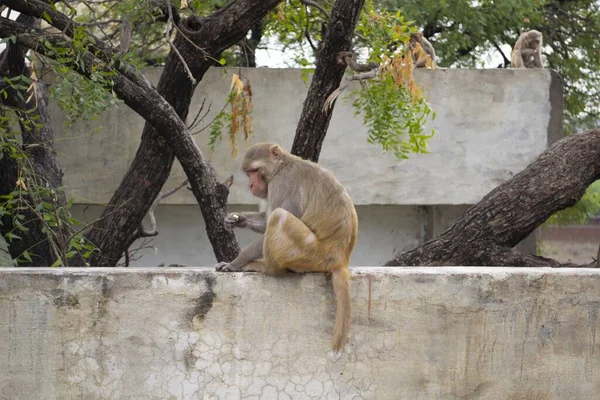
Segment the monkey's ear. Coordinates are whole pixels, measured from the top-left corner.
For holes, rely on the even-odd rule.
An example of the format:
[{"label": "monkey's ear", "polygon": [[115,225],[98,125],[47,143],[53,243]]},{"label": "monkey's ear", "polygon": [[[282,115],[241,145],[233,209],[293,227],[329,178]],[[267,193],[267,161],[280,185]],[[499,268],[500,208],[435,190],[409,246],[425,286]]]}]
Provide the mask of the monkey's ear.
[{"label": "monkey's ear", "polygon": [[278,160],[282,158],[283,154],[283,150],[277,145],[272,145],[269,149],[271,155],[274,159]]}]

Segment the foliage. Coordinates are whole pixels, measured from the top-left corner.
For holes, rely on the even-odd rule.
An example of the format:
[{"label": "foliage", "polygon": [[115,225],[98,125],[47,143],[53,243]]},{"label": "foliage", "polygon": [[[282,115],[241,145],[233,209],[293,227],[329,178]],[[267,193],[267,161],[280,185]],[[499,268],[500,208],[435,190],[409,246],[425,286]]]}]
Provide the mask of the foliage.
[{"label": "foliage", "polygon": [[[410,21],[406,21],[403,14],[399,11],[392,13],[376,9],[371,1],[366,1],[355,31],[356,41],[355,54],[368,54],[367,60],[380,64],[381,75],[376,79],[361,82],[363,88],[355,93],[356,97],[352,103],[357,115],[361,114],[368,129],[368,142],[380,144],[385,152],[391,151],[399,158],[407,158],[410,153],[422,153],[427,151],[427,142],[434,134],[423,134],[424,126],[428,118],[435,116],[423,94],[414,81],[412,58],[407,46],[410,38],[410,34],[416,32]],[[295,61],[302,66],[310,65],[309,60],[315,58],[316,44],[322,39],[323,25],[328,19],[326,13],[330,13],[329,5],[324,3],[322,11],[291,0],[283,3],[279,9],[273,12],[266,27],[266,34],[276,36],[285,48],[289,47],[296,50]],[[306,40],[311,44],[309,52],[302,45]]]},{"label": "foliage", "polygon": [[[252,122],[251,113],[253,108],[251,83],[249,79],[244,80],[237,74],[233,74],[229,94],[225,105],[222,110],[218,113],[210,126],[209,137],[209,146],[211,150],[215,149],[217,141],[222,140],[222,134],[226,121],[228,122],[229,142],[231,149],[231,155],[234,159],[238,154],[237,142],[237,133],[241,130],[244,135],[244,143],[247,147],[249,137],[252,133]],[[225,112],[227,106],[230,106],[231,112]]]},{"label": "foliage", "polygon": [[400,10],[420,27],[433,44],[439,59],[439,64],[444,67],[482,67],[489,64],[490,56],[500,56],[509,61],[511,48],[521,32],[531,29],[540,30],[544,36],[544,52],[546,66],[559,72],[564,80],[566,126],[568,133],[595,127],[600,115],[600,94],[597,89],[600,83],[600,37],[596,34],[600,29],[600,6],[596,1],[588,0],[565,1],[555,0],[510,0],[502,1],[484,0],[475,2],[463,0],[450,0],[442,2],[434,0],[379,0],[379,6],[390,11]]},{"label": "foliage", "polygon": [[[38,129],[42,127],[36,109],[14,110],[9,106],[0,103],[0,158],[8,157],[18,164],[18,178],[13,192],[0,196],[0,218],[10,218],[13,229],[3,235],[9,247],[14,241],[22,240],[22,236],[29,231],[28,225],[34,221],[26,219],[31,215],[41,226],[41,230],[49,243],[56,260],[52,266],[68,265],[70,259],[78,253],[86,260],[96,248],[85,238],[78,227],[81,223],[71,216],[72,201],[62,206],[58,200],[59,196],[63,196],[63,188],[53,188],[37,176],[29,154],[23,149],[20,136],[13,128],[17,123],[15,117],[18,113],[18,121],[23,130]],[[3,77],[4,85],[0,93],[0,97],[7,98],[9,89],[24,103],[26,91],[34,90],[35,86],[30,78],[22,75],[13,78]],[[31,247],[12,260],[17,264],[26,261],[31,262],[34,255]]]},{"label": "foliage", "polygon": [[[501,1],[485,0],[474,2],[462,0],[450,0],[442,2],[435,0],[380,0],[379,6],[390,11],[400,10],[420,27],[435,47],[439,65],[446,67],[482,67],[489,63],[490,56],[503,56],[506,62],[498,66],[503,68],[509,60],[511,47],[521,32],[535,28],[544,34],[544,53],[546,66],[557,71],[563,77],[565,113],[565,131],[571,133],[597,127],[600,116],[600,51],[600,37],[596,34],[600,29],[600,6],[597,1],[587,0],[566,1],[554,0],[513,0]],[[586,222],[588,216],[600,213],[599,199],[593,190],[588,190],[581,201],[575,206],[552,217],[548,223]]]},{"label": "foliage", "polygon": [[559,212],[551,216],[546,222],[548,224],[556,224],[560,225],[575,224],[584,224],[588,222],[590,216],[596,215],[600,215],[600,180],[588,187],[584,195],[579,202],[575,205]]}]

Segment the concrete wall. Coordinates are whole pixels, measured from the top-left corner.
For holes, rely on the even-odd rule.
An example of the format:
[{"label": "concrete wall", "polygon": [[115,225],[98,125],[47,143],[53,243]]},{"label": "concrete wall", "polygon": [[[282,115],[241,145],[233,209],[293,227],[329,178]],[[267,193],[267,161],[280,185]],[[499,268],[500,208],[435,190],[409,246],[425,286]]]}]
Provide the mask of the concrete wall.
[{"label": "concrete wall", "polygon": [[339,360],[328,353],[334,311],[329,278],[322,274],[288,275],[273,278],[257,274],[219,274],[206,269],[3,269],[0,273],[0,397],[10,399],[279,399],[511,399],[594,399],[600,392],[600,344],[598,340],[600,301],[600,269],[567,270],[453,267],[449,268],[354,268],[352,279],[353,320],[350,340]]},{"label": "concrete wall", "polygon": [[[334,171],[351,195],[356,205],[451,205],[474,204],[492,189],[521,170],[547,147],[551,118],[562,115],[562,104],[552,104],[551,89],[561,80],[551,70],[478,70],[448,69],[432,71],[416,71],[416,80],[423,87],[437,117],[426,126],[426,132],[433,128],[437,132],[430,145],[431,154],[415,156],[406,161],[399,161],[391,154],[383,154],[380,146],[367,144],[367,129],[349,101],[338,101],[322,150],[320,163]],[[109,200],[135,155],[144,121],[124,105],[104,113],[89,127],[78,125],[66,131],[60,113],[53,113],[55,128],[62,133],[57,145],[66,174],[65,183],[80,203],[101,203]],[[274,141],[290,149],[308,88],[301,78],[301,71],[294,69],[248,69],[243,72],[252,81],[254,108],[252,115],[255,133],[250,142]],[[244,176],[239,169],[241,155],[232,160],[228,140],[220,142],[214,154],[207,149],[208,137],[206,131],[195,137],[204,154],[212,161],[222,180],[233,173],[236,179],[229,198],[231,204],[256,204],[247,190]],[[223,69],[211,69],[198,87],[190,108],[190,121],[195,115],[204,99],[212,103],[211,111],[205,119],[207,124],[224,103],[230,84],[230,77],[223,74]],[[164,204],[197,204],[190,191],[183,190],[164,200]],[[167,186],[172,187],[186,178],[178,164]],[[147,69],[146,74],[152,82],[157,82],[163,69]]]},{"label": "concrete wall", "polygon": [[[360,233],[352,265],[377,265],[390,259],[396,251],[408,249],[442,232],[471,204],[475,203],[496,186],[520,171],[562,133],[562,85],[559,77],[550,70],[490,70],[440,69],[435,71],[416,70],[416,79],[422,86],[437,116],[426,128],[437,132],[430,145],[431,154],[412,156],[409,160],[399,161],[390,154],[382,154],[380,146],[367,144],[367,130],[348,101],[338,101],[319,161],[333,171],[347,188],[358,207]],[[65,173],[65,186],[79,206],[74,209],[75,216],[92,222],[102,210],[99,206],[88,205],[107,203],[136,154],[144,121],[124,105],[101,114],[89,127],[82,124],[66,129],[63,115],[55,109],[53,119],[58,136],[57,147]],[[161,264],[211,265],[215,261],[195,199],[189,191],[182,190],[163,201],[157,212],[160,235],[151,242],[155,246],[137,253],[136,266],[153,266]],[[302,80],[300,69],[248,69],[243,72],[252,82],[254,97],[253,116],[255,135],[250,142],[276,141],[290,148],[308,87]],[[236,177],[229,200],[235,210],[243,210],[257,202],[248,194],[245,177],[239,170],[240,156],[232,158],[227,140],[220,143],[215,152],[208,151],[206,131],[195,137],[204,154],[211,159],[221,180],[232,174]],[[211,69],[198,87],[190,109],[191,120],[205,98],[212,106],[206,122],[223,106],[230,83],[230,76],[223,75],[223,69]],[[166,187],[173,187],[186,178],[177,162]],[[151,81],[157,82],[162,69],[158,68],[144,71]],[[241,245],[247,244],[256,235],[239,233]],[[535,252],[535,238],[531,237],[524,249]]]}]

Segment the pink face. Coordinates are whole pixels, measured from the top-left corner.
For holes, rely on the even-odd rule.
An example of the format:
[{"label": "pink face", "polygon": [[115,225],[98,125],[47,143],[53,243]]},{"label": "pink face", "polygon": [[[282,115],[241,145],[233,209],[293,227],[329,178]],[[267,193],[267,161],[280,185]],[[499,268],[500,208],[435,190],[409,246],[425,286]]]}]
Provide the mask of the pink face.
[{"label": "pink face", "polygon": [[268,191],[268,185],[264,180],[258,168],[251,168],[245,171],[249,179],[249,186],[251,193],[255,196],[259,198],[266,198]]}]

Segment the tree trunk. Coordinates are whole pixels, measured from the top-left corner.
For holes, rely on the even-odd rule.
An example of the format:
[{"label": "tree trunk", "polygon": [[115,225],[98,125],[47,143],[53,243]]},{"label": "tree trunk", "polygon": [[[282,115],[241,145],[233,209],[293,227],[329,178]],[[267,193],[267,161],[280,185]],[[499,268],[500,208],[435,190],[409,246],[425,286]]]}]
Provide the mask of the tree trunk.
[{"label": "tree trunk", "polygon": [[332,113],[331,111],[324,112],[323,107],[328,96],[339,86],[344,74],[345,66],[337,63],[337,52],[350,50],[351,42],[359,16],[364,4],[364,0],[336,0],[332,9],[330,21],[328,25],[317,56],[316,67],[296,132],[291,152],[303,158],[317,162],[326,133],[328,128]]},{"label": "tree trunk", "polygon": [[588,186],[600,177],[600,129],[566,137],[553,144],[524,170],[511,179],[498,186],[464,214],[449,229],[439,236],[412,250],[399,254],[385,265],[392,266],[414,266],[418,265],[439,266],[445,265],[549,267],[577,267],[572,264],[562,264],[553,260],[529,254],[521,254],[512,248],[550,217],[553,213],[575,204],[581,197]]},{"label": "tree trunk", "polygon": [[[100,250],[98,254],[93,255],[89,261],[91,265],[114,266],[126,250],[154,200],[167,180],[174,159],[172,138],[175,133],[170,124],[159,126],[154,122],[146,122],[142,136],[142,142],[133,162],[102,216],[87,236]],[[188,39],[178,34],[174,43],[185,60],[196,81],[200,81],[206,71],[223,50],[240,41],[251,28],[282,0],[236,0],[206,18],[191,17],[181,21],[179,27]],[[203,213],[208,235],[218,261],[231,260],[237,256],[239,249],[233,232],[225,229],[222,222],[225,215],[228,189],[225,185],[216,183],[213,169],[200,156],[202,168],[196,171],[186,170],[185,160],[180,159]],[[171,52],[157,88],[159,93],[169,102],[183,121],[187,115],[190,102],[196,85],[191,82],[178,56]],[[33,1],[26,5],[12,0],[13,6],[20,6],[20,12],[40,13],[44,12],[50,15],[55,26],[68,34],[75,24],[63,19],[64,15],[58,15]],[[131,99],[132,103],[127,103],[142,116],[139,99]],[[186,145],[185,153],[197,151]],[[203,178],[195,182],[191,174]],[[198,160],[188,160],[190,167]],[[102,43],[96,43],[97,47],[102,47]]]},{"label": "tree trunk", "polygon": [[[113,196],[103,214],[103,218],[88,235],[89,239],[99,247],[100,253],[90,261],[90,265],[114,266],[123,254],[147,212],[169,176],[174,158],[173,152],[169,145],[163,138],[167,132],[159,132],[151,124],[146,123],[142,135],[141,143],[133,162]],[[173,43],[183,57],[197,82],[201,80],[204,74],[224,50],[241,40],[251,26],[262,19],[280,0],[245,0],[231,3],[207,18],[190,17],[181,21],[179,26],[193,43],[178,34]],[[196,85],[191,82],[178,56],[171,51],[157,87],[158,92],[171,104],[181,119],[185,120]],[[223,219],[225,214],[228,189],[225,185],[218,183],[217,190],[220,194],[218,203],[213,205],[217,210],[218,218],[208,218],[204,215],[208,235],[218,261],[229,261],[235,258],[240,251],[232,232],[221,229]],[[206,52],[203,56],[195,46],[202,48]]]},{"label": "tree trunk", "polygon": [[[29,164],[38,185],[56,189],[52,198],[44,198],[43,201],[51,204],[56,208],[65,206],[66,202],[62,186],[63,173],[58,162],[54,148],[54,137],[48,107],[48,92],[44,84],[36,83],[33,96],[28,102],[22,101],[29,96],[23,90],[19,96],[11,89],[7,90],[8,96],[0,101],[15,108],[21,130],[23,150],[27,153]],[[9,252],[13,260],[18,260],[18,266],[37,266],[52,265],[60,255],[51,246],[64,246],[65,234],[58,227],[54,233],[58,240],[48,240],[49,233],[43,231],[44,224],[39,214],[30,208],[18,211],[24,216],[23,224],[29,231],[21,232],[14,229],[12,216],[6,215],[1,218],[0,231],[4,237],[10,232],[21,237],[21,239],[12,240],[9,246]],[[0,67],[0,76],[15,77],[22,75],[28,77],[32,76],[25,64],[26,47],[8,42],[7,47],[0,56],[0,60],[6,60]],[[5,152],[0,160],[0,195],[6,195],[15,190],[19,172],[18,163]],[[20,23],[32,27],[36,25],[36,18],[21,13],[17,19]],[[21,256],[26,250],[31,254],[31,262]],[[34,123],[23,123],[34,115],[38,118]],[[28,197],[27,202],[33,204],[32,199]],[[67,252],[61,249],[62,255]]]}]

